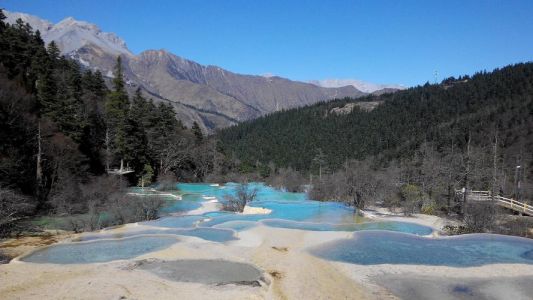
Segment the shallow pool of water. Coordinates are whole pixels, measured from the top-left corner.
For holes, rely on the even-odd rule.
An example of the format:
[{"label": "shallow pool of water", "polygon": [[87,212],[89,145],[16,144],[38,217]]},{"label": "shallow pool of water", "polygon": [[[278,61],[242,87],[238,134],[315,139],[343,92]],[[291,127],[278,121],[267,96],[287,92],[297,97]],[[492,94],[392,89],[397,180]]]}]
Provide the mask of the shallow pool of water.
[{"label": "shallow pool of water", "polygon": [[184,213],[201,207],[203,199],[197,195],[187,194],[182,196],[182,200],[169,199],[165,200],[164,207],[160,210],[163,214],[178,213]]},{"label": "shallow pool of water", "polygon": [[[328,202],[323,202],[308,200],[304,193],[291,193],[277,190],[262,184],[255,183],[250,186],[258,190],[256,199],[249,206],[266,208],[273,211],[269,214],[246,215],[238,214],[226,214],[210,215],[211,219],[201,223],[201,226],[209,227],[228,222],[241,221],[246,221],[255,222],[267,219],[277,219],[297,221],[315,222],[320,223],[324,222],[331,223],[348,223],[361,222],[362,218],[356,214],[354,209],[346,206],[340,203]],[[205,195],[211,197],[215,197],[221,202],[225,202],[225,195],[234,195],[236,184],[229,184],[223,187],[216,188],[210,187],[204,190]],[[200,189],[196,184],[195,188]]]},{"label": "shallow pool of water", "polygon": [[[227,228],[239,231],[248,229],[260,222],[266,226],[314,231],[347,231],[370,230],[387,230],[403,232],[421,235],[431,234],[432,229],[428,227],[410,223],[398,222],[372,222],[358,215],[354,209],[341,203],[313,201],[308,199],[305,193],[291,193],[278,190],[260,183],[252,183],[249,188],[257,190],[257,197],[249,206],[261,207],[271,210],[271,214],[259,214],[247,215],[218,211],[209,212],[199,216],[177,216],[165,217],[155,221],[142,223],[146,225],[169,228],[181,228],[208,227]],[[194,199],[196,204],[209,200],[216,199],[221,202],[226,201],[226,196],[235,194],[237,184],[229,183],[222,186],[210,184],[177,184],[185,199]]]},{"label": "shallow pool of water", "polygon": [[237,231],[241,231],[249,229],[254,227],[258,225],[258,223],[257,222],[249,221],[231,221],[219,224],[213,226],[213,228],[224,228],[231,229]]},{"label": "shallow pool of water", "polygon": [[151,226],[170,228],[190,228],[195,227],[196,224],[202,220],[206,219],[206,217],[199,215],[186,215],[184,216],[170,216],[161,218],[156,220],[143,222],[139,224]]},{"label": "shallow pool of water", "polygon": [[412,223],[404,222],[375,222],[344,224],[317,223],[307,222],[297,222],[285,220],[265,220],[261,222],[267,226],[274,227],[296,229],[315,231],[350,231],[373,230],[385,230],[421,235],[428,235],[432,233],[433,229],[429,227]]},{"label": "shallow pool of water", "polygon": [[78,264],[106,262],[117,260],[134,258],[147,253],[164,249],[179,241],[175,238],[166,236],[142,236],[115,240],[105,240],[88,242],[56,244],[39,250],[21,258],[22,261],[37,263],[72,264]]},{"label": "shallow pool of water", "polygon": [[412,223],[402,222],[375,222],[358,216],[354,209],[339,203],[311,201],[302,193],[290,193],[277,190],[262,184],[251,184],[258,191],[256,200],[250,205],[270,209],[270,214],[245,215],[219,211],[208,212],[201,215],[187,215],[186,212],[214,199],[224,203],[226,195],[235,193],[236,183],[221,186],[206,184],[178,184],[183,200],[170,202],[163,208],[163,213],[180,213],[180,216],[166,216],[157,220],[139,223],[146,226],[133,226],[125,228],[118,233],[106,231],[82,235],[81,242],[59,244],[43,249],[23,258],[23,261],[60,264],[102,262],[120,259],[130,259],[146,253],[166,248],[178,241],[177,236],[192,236],[210,241],[223,243],[237,239],[236,233],[260,225],[273,227],[314,231],[342,231],[355,232],[353,238],[335,241],[310,249],[312,254],[326,259],[366,265],[375,264],[412,264],[462,266],[474,266],[491,263],[526,263],[533,264],[533,241],[524,239],[493,235],[469,235],[450,238],[430,239],[417,236],[432,234],[432,228]]},{"label": "shallow pool of water", "polygon": [[237,239],[233,230],[222,228],[193,228],[189,229],[151,229],[131,230],[113,233],[103,233],[83,234],[74,241],[90,241],[106,239],[116,239],[144,235],[171,235],[194,236],[205,240],[219,242],[225,242]]},{"label": "shallow pool of water", "polygon": [[527,253],[533,250],[533,241],[528,239],[507,236],[486,234],[472,234],[452,237],[438,238],[426,238],[408,234],[380,231],[362,231],[354,233],[354,238],[330,242],[310,249],[312,254],[325,259],[364,265],[387,264],[433,265],[440,266],[467,267],[499,263],[520,263],[533,264],[533,260],[527,258]]}]

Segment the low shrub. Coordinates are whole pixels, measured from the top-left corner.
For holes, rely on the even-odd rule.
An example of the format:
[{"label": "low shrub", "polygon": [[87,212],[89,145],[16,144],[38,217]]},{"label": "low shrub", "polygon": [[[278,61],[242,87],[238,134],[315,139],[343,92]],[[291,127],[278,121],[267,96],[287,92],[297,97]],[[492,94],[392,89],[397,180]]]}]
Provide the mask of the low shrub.
[{"label": "low shrub", "polygon": [[443,227],[443,231],[447,233],[449,235],[458,235],[472,233],[472,232],[468,227],[461,225],[458,226],[454,225],[447,225]]},{"label": "low shrub", "polygon": [[433,201],[428,201],[423,204],[420,211],[422,214],[433,215],[437,215],[438,213],[438,208],[437,203],[436,203]]},{"label": "low shrub", "polygon": [[242,212],[247,204],[255,200],[257,193],[257,189],[251,187],[246,183],[244,183],[239,185],[236,189],[236,195],[225,195],[225,201],[223,204],[223,210],[235,212]]}]

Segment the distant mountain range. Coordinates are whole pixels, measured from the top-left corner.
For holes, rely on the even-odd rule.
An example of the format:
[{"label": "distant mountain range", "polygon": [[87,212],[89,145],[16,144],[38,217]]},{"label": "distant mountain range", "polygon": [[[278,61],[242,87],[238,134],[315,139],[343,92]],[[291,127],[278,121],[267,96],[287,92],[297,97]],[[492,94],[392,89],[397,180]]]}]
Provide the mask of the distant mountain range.
[{"label": "distant mountain range", "polygon": [[147,50],[136,56],[129,50],[124,40],[113,33],[102,32],[96,25],[69,17],[55,24],[32,15],[5,11],[7,23],[15,23],[18,18],[31,25],[34,30],[39,30],[43,39],[47,43],[55,40],[64,55],[76,60],[87,68],[100,70],[105,77],[112,78],[116,58],[119,54],[123,57],[125,79],[130,92],[140,87],[144,94],[155,101],[167,101],[173,104],[178,118],[189,126],[195,121],[207,132],[276,111],[315,103],[321,101],[337,98],[364,96],[369,93],[377,93],[384,88],[389,92],[402,87],[370,84],[359,81],[331,80],[307,82],[299,82],[275,76],[246,75],[234,73],[215,66],[205,66],[175,55],[164,50]]},{"label": "distant mountain range", "polygon": [[319,86],[329,88],[337,88],[347,86],[352,86],[361,91],[365,93],[379,93],[386,90],[402,90],[406,88],[405,86],[394,84],[376,84],[354,79],[327,79],[323,80],[312,80],[308,82]]}]

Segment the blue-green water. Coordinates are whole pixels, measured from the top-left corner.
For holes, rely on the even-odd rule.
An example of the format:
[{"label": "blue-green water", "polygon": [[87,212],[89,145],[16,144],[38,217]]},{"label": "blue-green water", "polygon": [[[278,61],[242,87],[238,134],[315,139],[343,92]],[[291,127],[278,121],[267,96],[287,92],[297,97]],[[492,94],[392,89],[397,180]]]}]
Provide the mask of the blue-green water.
[{"label": "blue-green water", "polygon": [[160,227],[169,228],[191,228],[196,226],[200,221],[205,219],[206,217],[199,215],[185,215],[181,216],[170,216],[161,218],[153,221],[149,221],[140,223],[140,224],[145,225]]},{"label": "blue-green water", "polygon": [[203,200],[200,196],[196,195],[187,194],[182,196],[182,200],[167,199],[164,206],[161,210],[162,214],[167,214],[181,212],[185,212],[193,210],[201,207],[201,201]]},{"label": "blue-green water", "polygon": [[373,230],[384,230],[401,232],[419,235],[426,235],[431,234],[433,230],[429,227],[419,225],[411,223],[399,222],[382,222],[342,224],[315,223],[309,222],[298,222],[283,220],[265,220],[261,222],[268,226],[273,227],[297,229],[313,231],[350,231]]},{"label": "blue-green water", "polygon": [[[348,207],[341,203],[313,201],[308,199],[305,193],[291,193],[278,190],[260,183],[252,183],[249,188],[257,190],[257,198],[249,205],[269,209],[273,211],[269,214],[246,215],[215,211],[206,213],[200,216],[175,216],[163,218],[141,224],[160,227],[175,228],[211,227],[232,229],[238,231],[249,229],[259,223],[268,226],[282,228],[297,229],[313,231],[336,231],[383,230],[397,231],[421,235],[426,235],[432,232],[431,228],[416,224],[400,222],[375,222],[371,223],[356,214],[354,208]],[[190,197],[199,203],[215,198],[224,203],[226,195],[234,195],[237,184],[229,183],[222,186],[218,186],[207,184],[178,184],[181,193],[186,197]]]},{"label": "blue-green water", "polygon": [[426,238],[413,235],[394,232],[378,231],[361,231],[354,234],[353,239],[345,239],[324,244],[311,249],[310,252],[316,256],[330,260],[364,265],[387,264],[401,264],[467,267],[499,263],[518,263],[533,264],[533,258],[528,255],[533,249],[533,240],[515,237],[487,234],[473,234],[441,238]]},{"label": "blue-green water", "polygon": [[229,221],[224,223],[218,224],[213,226],[213,228],[225,228],[232,229],[236,231],[241,231],[249,229],[254,227],[258,225],[258,223],[253,221]]},{"label": "blue-green water", "polygon": [[147,253],[165,249],[178,241],[176,238],[163,236],[142,236],[123,239],[94,241],[85,243],[77,243],[59,244],[39,250],[21,259],[22,261],[38,263],[77,264],[105,262],[123,259],[130,259],[141,255]]},{"label": "blue-green water", "polygon": [[[157,220],[139,223],[144,226],[128,228],[120,233],[106,232],[83,234],[79,240],[88,242],[61,244],[46,248],[26,257],[23,261],[59,263],[79,263],[100,262],[131,258],[167,247],[177,241],[176,236],[194,236],[211,242],[226,243],[238,239],[239,232],[258,226],[264,226],[312,231],[341,231],[354,232],[354,238],[328,243],[310,250],[313,254],[326,259],[361,264],[413,264],[467,266],[506,262],[517,263],[524,262],[533,263],[533,241],[494,235],[471,235],[442,239],[435,239],[419,237],[433,233],[431,228],[416,224],[404,222],[372,222],[357,215],[354,209],[340,203],[311,201],[302,193],[290,193],[277,190],[259,183],[252,184],[252,188],[257,188],[257,199],[249,205],[271,209],[271,214],[246,215],[220,211],[211,211],[198,215],[191,215],[191,211],[214,199],[224,203],[226,195],[235,193],[236,184],[230,183],[222,186],[206,184],[177,184],[181,201],[170,195],[161,213],[165,216]],[[143,193],[141,189],[131,190],[136,194]],[[157,193],[148,189],[147,194]]]},{"label": "blue-green water", "polygon": [[533,260],[533,249],[530,250],[525,252],[521,255],[521,256],[526,259]]},{"label": "blue-green water", "polygon": [[90,241],[106,239],[119,239],[129,237],[144,235],[173,235],[192,236],[199,237],[205,240],[217,242],[225,242],[238,239],[235,236],[235,231],[230,229],[218,228],[206,228],[196,227],[198,228],[180,229],[147,229],[126,231],[117,233],[106,233],[84,234],[75,241]]}]

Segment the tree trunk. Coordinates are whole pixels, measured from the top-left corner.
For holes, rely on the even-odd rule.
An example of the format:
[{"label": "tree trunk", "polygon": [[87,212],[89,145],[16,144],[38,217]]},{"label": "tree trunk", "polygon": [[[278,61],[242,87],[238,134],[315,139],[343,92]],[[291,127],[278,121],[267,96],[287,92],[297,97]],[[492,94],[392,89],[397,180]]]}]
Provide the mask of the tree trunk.
[{"label": "tree trunk", "polygon": [[38,147],[38,151],[36,161],[36,191],[35,191],[37,199],[40,201],[40,192],[42,180],[42,155],[41,134],[41,130],[40,121],[39,119],[38,126],[38,132],[37,137]]},{"label": "tree trunk", "polygon": [[454,144],[452,139],[450,159],[451,157],[450,165],[448,168],[448,188],[447,207],[448,213],[450,212],[451,208],[451,203],[452,197],[455,197],[455,193],[452,182],[453,170],[454,150]]},{"label": "tree trunk", "polygon": [[492,188],[491,193],[492,201],[496,200],[495,199],[496,190],[497,182],[497,159],[498,139],[498,133],[496,130],[493,148],[493,169]]},{"label": "tree trunk", "polygon": [[110,158],[109,141],[109,129],[106,129],[105,141],[106,149],[106,171],[109,171],[109,169],[110,161],[109,163]]},{"label": "tree trunk", "polygon": [[469,184],[470,164],[470,150],[471,136],[470,132],[469,132],[467,144],[466,162],[465,181],[465,186],[463,194],[463,199],[462,212],[464,215],[466,204],[467,206],[467,197],[469,190]]}]

